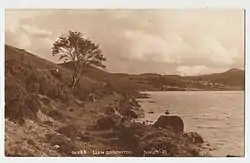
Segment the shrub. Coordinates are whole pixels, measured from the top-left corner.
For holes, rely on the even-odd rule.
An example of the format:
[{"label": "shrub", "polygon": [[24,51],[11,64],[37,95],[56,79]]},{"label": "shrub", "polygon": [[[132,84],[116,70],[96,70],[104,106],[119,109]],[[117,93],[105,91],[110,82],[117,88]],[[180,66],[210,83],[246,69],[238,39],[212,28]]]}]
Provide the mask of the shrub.
[{"label": "shrub", "polygon": [[69,87],[66,84],[62,83],[51,76],[51,74],[47,72],[46,72],[41,75],[41,79],[39,81],[39,93],[47,96],[53,99],[57,99],[63,101],[63,102],[68,101],[71,95]]},{"label": "shrub", "polygon": [[5,109],[5,116],[8,118],[21,124],[25,122],[24,119],[27,118],[35,119],[37,117],[37,113],[40,106],[39,105],[37,98],[37,96],[33,94],[28,94],[30,93],[26,92],[25,88],[23,87],[17,82],[11,78],[10,78],[6,81],[5,102],[6,102]]}]

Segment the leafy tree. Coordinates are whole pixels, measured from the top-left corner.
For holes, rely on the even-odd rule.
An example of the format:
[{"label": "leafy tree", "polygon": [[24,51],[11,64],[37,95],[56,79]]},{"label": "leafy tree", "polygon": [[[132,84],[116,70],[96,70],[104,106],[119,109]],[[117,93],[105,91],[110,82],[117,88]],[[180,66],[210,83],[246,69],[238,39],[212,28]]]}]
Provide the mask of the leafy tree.
[{"label": "leafy tree", "polygon": [[68,35],[63,35],[59,37],[57,41],[54,42],[52,50],[53,56],[58,55],[60,55],[59,60],[63,60],[65,62],[72,62],[73,66],[72,83],[72,89],[74,90],[75,87],[78,83],[82,76],[84,71],[84,67],[89,65],[92,66],[100,68],[105,68],[106,66],[102,63],[107,60],[106,59],[103,54],[102,50],[100,49],[98,44],[96,44],[88,38],[84,38],[82,33],[80,32],[68,30]]}]

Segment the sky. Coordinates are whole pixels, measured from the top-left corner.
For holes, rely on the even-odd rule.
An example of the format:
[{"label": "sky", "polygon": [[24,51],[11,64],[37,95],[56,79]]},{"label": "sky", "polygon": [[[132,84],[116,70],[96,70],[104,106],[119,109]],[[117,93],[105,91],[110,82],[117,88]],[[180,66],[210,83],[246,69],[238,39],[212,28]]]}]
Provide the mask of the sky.
[{"label": "sky", "polygon": [[75,30],[83,33],[85,37],[90,39],[99,44],[106,58],[107,71],[113,72],[136,73],[152,73],[167,74],[190,75],[198,75],[225,71],[231,68],[235,68],[244,69],[244,9],[163,9],[147,10],[143,9],[133,10],[117,10],[113,9],[99,10],[84,9],[66,10],[47,10],[43,9],[37,10],[9,10],[5,11],[5,40],[6,44],[27,50],[41,57],[57,63],[57,58],[52,56],[52,46],[59,36],[63,34],[67,34],[68,30]]}]

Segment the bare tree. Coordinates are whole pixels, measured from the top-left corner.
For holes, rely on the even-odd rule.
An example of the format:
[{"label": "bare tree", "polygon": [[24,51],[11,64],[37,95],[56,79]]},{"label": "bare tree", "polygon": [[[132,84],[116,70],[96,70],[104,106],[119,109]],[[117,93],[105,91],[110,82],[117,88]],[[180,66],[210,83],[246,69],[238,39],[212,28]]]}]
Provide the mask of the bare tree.
[{"label": "bare tree", "polygon": [[70,30],[66,36],[64,35],[60,36],[57,41],[54,42],[52,50],[53,56],[58,55],[60,55],[59,60],[63,60],[65,62],[72,62],[73,66],[72,83],[72,89],[74,90],[76,85],[77,85],[83,74],[85,65],[88,65],[101,68],[105,68],[106,66],[102,62],[107,60],[106,59],[103,54],[103,53],[100,49],[98,44],[96,44],[88,38],[84,38],[82,33],[81,32],[73,31]]}]

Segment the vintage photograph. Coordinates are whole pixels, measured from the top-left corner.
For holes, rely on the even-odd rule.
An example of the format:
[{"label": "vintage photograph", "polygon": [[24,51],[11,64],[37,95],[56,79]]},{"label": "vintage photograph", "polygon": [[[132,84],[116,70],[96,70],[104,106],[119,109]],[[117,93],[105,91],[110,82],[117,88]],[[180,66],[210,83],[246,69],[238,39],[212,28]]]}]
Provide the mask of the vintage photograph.
[{"label": "vintage photograph", "polygon": [[5,122],[4,149],[6,157],[245,157],[245,151],[245,13],[244,9],[222,9],[205,8],[201,9],[5,9]]}]

